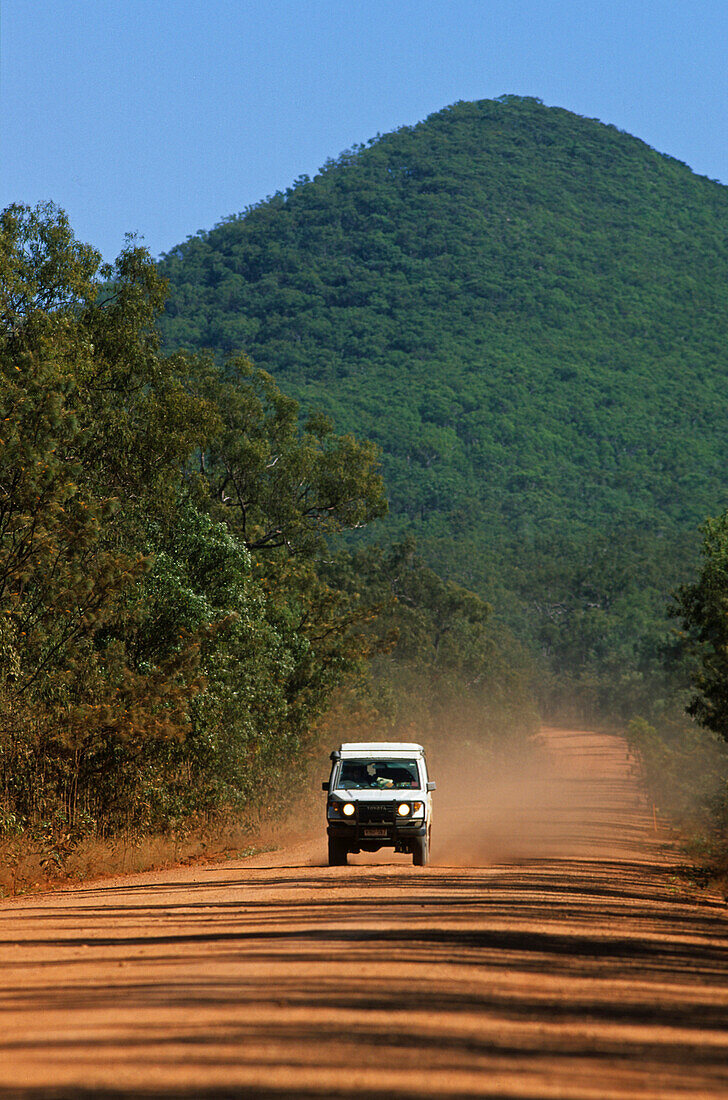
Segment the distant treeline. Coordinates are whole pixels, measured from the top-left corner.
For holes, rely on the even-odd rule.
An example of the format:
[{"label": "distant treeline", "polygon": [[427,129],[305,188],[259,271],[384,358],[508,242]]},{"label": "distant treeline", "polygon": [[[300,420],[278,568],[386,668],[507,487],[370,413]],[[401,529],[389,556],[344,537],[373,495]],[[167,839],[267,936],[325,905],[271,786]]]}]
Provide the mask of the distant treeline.
[{"label": "distant treeline", "polygon": [[427,568],[411,541],[353,552],[342,547],[342,535],[383,517],[387,507],[377,445],[336,431],[329,417],[303,408],[241,354],[220,362],[204,354],[162,353],[155,325],[165,302],[165,283],[147,253],[131,240],[114,265],[101,265],[98,252],[76,240],[62,210],[49,205],[8,207],[0,216],[0,834],[59,827],[98,832],[165,829],[186,818],[272,806],[293,766],[320,736],[433,732],[467,723],[472,737],[492,737],[495,717],[502,732],[526,731],[532,721],[525,660],[508,633],[495,625],[482,599]]}]

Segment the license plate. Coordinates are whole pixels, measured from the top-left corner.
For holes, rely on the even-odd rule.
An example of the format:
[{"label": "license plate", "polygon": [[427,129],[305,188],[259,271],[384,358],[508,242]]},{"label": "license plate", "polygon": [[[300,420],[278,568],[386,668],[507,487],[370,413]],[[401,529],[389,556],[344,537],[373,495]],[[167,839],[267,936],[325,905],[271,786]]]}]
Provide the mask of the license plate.
[{"label": "license plate", "polygon": [[384,828],[365,828],[363,831],[365,837],[385,837],[387,834],[387,830]]}]

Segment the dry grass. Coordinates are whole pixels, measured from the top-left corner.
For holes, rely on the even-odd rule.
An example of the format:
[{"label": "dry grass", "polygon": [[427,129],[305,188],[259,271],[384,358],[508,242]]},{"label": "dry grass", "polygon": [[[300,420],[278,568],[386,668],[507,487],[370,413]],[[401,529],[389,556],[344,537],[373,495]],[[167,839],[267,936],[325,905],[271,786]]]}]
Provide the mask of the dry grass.
[{"label": "dry grass", "polygon": [[39,841],[24,837],[0,838],[0,897],[45,891],[70,882],[79,882],[117,875],[164,869],[178,865],[237,858],[273,848],[270,826],[266,828],[259,822],[250,825],[229,822],[191,828],[176,834],[142,836],[122,835],[111,838],[87,837],[72,845],[62,834],[52,840]]}]

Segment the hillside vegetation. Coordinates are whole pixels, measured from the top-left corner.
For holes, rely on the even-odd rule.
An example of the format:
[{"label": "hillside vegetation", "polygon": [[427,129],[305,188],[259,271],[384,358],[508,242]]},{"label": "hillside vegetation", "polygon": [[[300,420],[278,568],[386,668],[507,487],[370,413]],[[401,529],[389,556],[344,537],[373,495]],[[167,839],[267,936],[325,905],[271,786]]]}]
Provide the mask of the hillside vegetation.
[{"label": "hillside vegetation", "polygon": [[303,404],[332,414],[340,430],[355,430],[380,445],[390,506],[388,520],[369,526],[367,539],[414,537],[431,567],[479,592],[542,656],[546,701],[578,688],[584,703],[630,711],[644,705],[645,685],[658,694],[667,594],[692,569],[698,523],[726,507],[728,369],[728,190],[617,129],[532,100],[505,96],[496,101],[454,104],[418,125],[376,138],[327,163],[318,174],[190,239],[164,257],[159,268],[170,284],[170,301],[160,325],[166,348],[212,349],[220,359],[242,348]]}]

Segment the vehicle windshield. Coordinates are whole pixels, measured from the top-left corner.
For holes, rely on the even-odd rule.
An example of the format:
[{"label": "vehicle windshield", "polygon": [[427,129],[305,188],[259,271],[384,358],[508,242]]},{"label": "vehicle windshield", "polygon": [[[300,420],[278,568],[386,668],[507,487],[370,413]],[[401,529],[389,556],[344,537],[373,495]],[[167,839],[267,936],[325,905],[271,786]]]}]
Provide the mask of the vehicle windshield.
[{"label": "vehicle windshield", "polygon": [[413,760],[383,760],[350,759],[342,761],[336,787],[351,789],[411,789],[420,787],[420,783],[417,762]]}]

